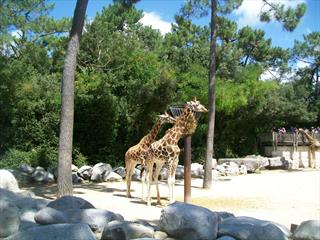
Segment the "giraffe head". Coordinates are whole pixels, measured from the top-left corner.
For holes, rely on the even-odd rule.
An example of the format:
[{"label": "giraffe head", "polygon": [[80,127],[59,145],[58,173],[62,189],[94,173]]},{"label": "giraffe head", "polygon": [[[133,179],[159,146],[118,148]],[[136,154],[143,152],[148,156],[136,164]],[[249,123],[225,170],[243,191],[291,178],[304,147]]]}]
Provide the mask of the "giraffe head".
[{"label": "giraffe head", "polygon": [[176,121],[176,119],[171,116],[166,112],[163,114],[158,115],[158,118],[161,123],[169,123],[174,124]]},{"label": "giraffe head", "polygon": [[189,108],[191,111],[196,112],[208,112],[208,110],[195,98],[191,101],[186,102],[186,106],[185,107]]},{"label": "giraffe head", "polygon": [[191,135],[195,132],[197,125],[197,121],[195,113],[198,112],[207,112],[208,110],[198,101],[194,98],[195,99],[186,103],[185,108],[189,114],[187,114],[187,118],[185,122],[184,135]]}]

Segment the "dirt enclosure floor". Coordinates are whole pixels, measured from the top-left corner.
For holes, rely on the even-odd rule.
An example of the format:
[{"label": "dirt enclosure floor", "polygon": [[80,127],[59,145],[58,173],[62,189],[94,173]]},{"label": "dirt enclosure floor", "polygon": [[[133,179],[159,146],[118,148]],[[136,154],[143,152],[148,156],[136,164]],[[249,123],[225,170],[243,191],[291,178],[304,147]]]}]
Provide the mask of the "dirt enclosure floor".
[{"label": "dirt enclosure floor", "polygon": [[[215,211],[226,211],[234,213],[237,216],[248,216],[266,220],[274,221],[290,228],[290,224],[299,224],[303,221],[312,219],[316,220],[320,220],[320,170],[298,170],[292,171],[275,170],[271,171],[263,171],[259,174],[252,174],[230,177],[221,177],[213,182],[212,190],[206,190],[202,189],[202,179],[192,179],[192,203],[198,205],[203,206]],[[156,206],[156,194],[155,187],[152,186],[153,205],[150,207],[140,200],[141,192],[141,182],[132,182],[132,194],[133,198],[129,199],[126,196],[126,186],[125,181],[111,183],[107,182],[103,183],[85,183],[74,185],[74,195],[85,199],[92,203],[96,208],[100,208],[112,211],[123,215],[126,220],[134,220],[138,219],[145,220],[157,225],[162,209],[167,203],[168,190],[165,182],[160,182],[160,191],[162,199],[162,206]],[[24,187],[21,189],[32,191],[39,197],[54,200],[57,189],[55,184],[49,185],[41,185],[37,184]],[[183,181],[177,181],[175,189],[177,200],[183,201]]]}]

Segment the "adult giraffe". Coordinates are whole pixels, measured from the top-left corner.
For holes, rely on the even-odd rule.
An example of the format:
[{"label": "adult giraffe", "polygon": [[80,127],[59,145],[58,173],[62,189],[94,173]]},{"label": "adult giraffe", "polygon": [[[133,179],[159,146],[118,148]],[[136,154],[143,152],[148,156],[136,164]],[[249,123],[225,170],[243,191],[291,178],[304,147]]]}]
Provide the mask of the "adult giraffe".
[{"label": "adult giraffe", "polygon": [[[149,151],[149,156],[146,160],[146,172],[147,194],[147,203],[150,207],[151,203],[151,196],[150,189],[153,174],[156,187],[157,191],[157,203],[161,204],[160,200],[160,196],[158,182],[158,177],[161,169],[164,164],[168,164],[168,170],[169,174],[168,178],[169,196],[169,201],[174,203],[174,196],[175,174],[179,158],[180,149],[178,145],[178,141],[185,135],[191,135],[195,131],[197,124],[195,112],[207,112],[207,109],[195,99],[188,102],[185,105],[181,115],[177,117],[174,126],[165,133],[164,137],[157,141],[151,144]],[[156,169],[154,175],[153,172],[153,165],[156,164]]]}]

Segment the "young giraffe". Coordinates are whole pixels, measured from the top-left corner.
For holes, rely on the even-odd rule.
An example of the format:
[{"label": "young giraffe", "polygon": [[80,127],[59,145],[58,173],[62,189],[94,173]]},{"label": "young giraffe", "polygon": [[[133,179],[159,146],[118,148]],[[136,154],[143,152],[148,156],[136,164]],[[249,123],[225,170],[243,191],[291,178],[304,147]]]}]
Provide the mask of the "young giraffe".
[{"label": "young giraffe", "polygon": [[318,150],[320,150],[320,142],[316,139],[314,138],[304,130],[301,128],[299,128],[298,131],[305,135],[305,136],[308,140],[310,144],[309,149],[309,167],[314,168],[316,168],[315,159],[315,152]]},{"label": "young giraffe", "polygon": [[[127,192],[127,197],[131,197],[131,178],[136,165],[140,163],[143,167],[144,166],[148,150],[151,144],[154,142],[157,135],[161,127],[164,123],[174,123],[176,120],[167,113],[160,115],[158,115],[158,119],[157,121],[150,132],[141,139],[139,143],[132,147],[128,149],[125,155],[126,176]],[[143,199],[143,194],[144,178],[142,178],[142,197]]]},{"label": "young giraffe", "polygon": [[[190,135],[195,131],[196,127],[196,120],[194,112],[205,112],[208,110],[195,99],[194,100],[186,103],[182,113],[178,118],[177,116],[174,126],[165,133],[164,137],[157,141],[151,144],[149,151],[149,156],[146,161],[146,172],[147,194],[147,203],[149,207],[151,204],[151,196],[150,189],[152,178],[152,174],[154,177],[154,179],[157,191],[157,203],[160,204],[160,196],[158,182],[158,177],[161,169],[164,164],[168,164],[168,170],[169,174],[168,179],[169,194],[169,198],[170,202],[174,202],[174,196],[175,174],[179,158],[180,149],[178,145],[178,141],[185,135]],[[156,169],[154,174],[152,173],[154,163],[156,165]]]}]

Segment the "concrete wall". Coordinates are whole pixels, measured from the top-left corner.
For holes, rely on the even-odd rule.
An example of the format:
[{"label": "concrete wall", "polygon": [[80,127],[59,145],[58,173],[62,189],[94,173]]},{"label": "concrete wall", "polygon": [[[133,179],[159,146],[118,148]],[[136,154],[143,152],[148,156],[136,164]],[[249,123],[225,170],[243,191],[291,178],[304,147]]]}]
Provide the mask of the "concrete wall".
[{"label": "concrete wall", "polygon": [[[300,167],[305,168],[309,167],[309,157],[310,159],[309,152],[309,147],[307,146],[298,146],[296,150],[294,152],[294,148],[291,146],[278,146],[275,151],[275,149],[271,146],[265,146],[264,149],[264,154],[269,157],[281,156],[288,160],[292,160],[292,168],[296,169]],[[320,168],[320,151],[317,151],[315,155],[316,159],[315,160],[316,168]]]}]

